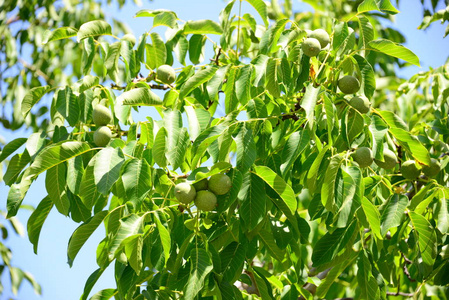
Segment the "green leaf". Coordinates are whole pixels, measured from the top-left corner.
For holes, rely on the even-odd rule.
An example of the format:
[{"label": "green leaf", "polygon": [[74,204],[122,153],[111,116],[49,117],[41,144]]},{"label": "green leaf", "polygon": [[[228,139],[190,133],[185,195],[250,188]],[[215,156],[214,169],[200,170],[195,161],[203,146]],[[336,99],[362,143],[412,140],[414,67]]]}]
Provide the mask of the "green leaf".
[{"label": "green leaf", "polygon": [[85,206],[89,209],[93,207],[102,194],[98,190],[96,182],[95,184],[94,168],[96,161],[95,155],[89,162],[85,170],[80,183],[79,194]]},{"label": "green leaf", "polygon": [[67,183],[67,168],[65,164],[61,163],[47,170],[46,175],[45,183],[46,189],[50,198],[53,202],[60,213],[68,217],[70,206],[70,202],[65,191]]},{"label": "green leaf", "polygon": [[116,84],[120,83],[119,68],[119,62],[121,50],[121,42],[116,42],[112,44],[111,44],[107,51],[107,54],[104,63],[104,68],[106,69],[109,76]]},{"label": "green leaf", "polygon": [[288,218],[288,215],[295,215],[297,208],[297,202],[295,194],[292,188],[288,185],[286,183],[282,178],[269,168],[265,166],[255,166],[254,169],[256,174],[260,177],[280,196],[282,200],[282,204],[280,208]]},{"label": "green leaf", "polygon": [[437,255],[437,239],[435,231],[431,224],[422,216],[414,212],[410,211],[409,214],[412,225],[414,229],[414,233],[418,242],[418,248],[422,257],[422,261],[419,265],[419,269],[425,278],[432,272],[435,259]]},{"label": "green leaf", "polygon": [[316,244],[313,248],[312,258],[313,266],[317,267],[321,265],[332,261],[340,251],[346,247],[353,234],[355,231],[357,222],[352,222],[348,227],[336,229],[333,233],[326,233]]},{"label": "green leaf", "polygon": [[45,45],[49,42],[57,40],[65,39],[77,36],[78,30],[78,29],[71,27],[62,27],[56,29],[52,31],[48,30],[44,33],[44,39],[42,43],[43,44]]},{"label": "green leaf", "polygon": [[243,105],[246,105],[251,97],[251,90],[252,82],[251,78],[253,73],[253,68],[251,64],[247,65],[246,65],[241,68],[238,76],[236,81],[235,82],[235,91],[237,100]]},{"label": "green leaf", "polygon": [[139,87],[141,88],[136,88],[123,93],[118,97],[116,101],[124,105],[139,106],[162,106],[162,101],[159,96],[158,96],[148,88]]},{"label": "green leaf", "polygon": [[437,215],[437,227],[440,231],[442,233],[448,232],[449,224],[449,218],[448,201],[447,192],[449,191],[446,187],[446,193],[445,191],[441,189],[438,191],[439,199],[437,205],[436,213]]},{"label": "green leaf", "polygon": [[167,263],[168,258],[170,257],[171,245],[171,240],[169,231],[164,227],[160,221],[156,213],[154,216],[154,220],[156,224],[157,229],[159,233],[159,237],[160,237],[163,249],[163,251],[165,259],[165,263]]},{"label": "green leaf", "polygon": [[420,67],[419,59],[412,51],[405,47],[397,43],[387,40],[383,39],[379,39],[369,42],[367,48],[364,50],[371,50],[381,52],[388,55],[401,59],[408,62]]},{"label": "green leaf", "polygon": [[357,167],[351,166],[352,167],[345,166],[341,166],[341,178],[338,183],[335,198],[336,206],[339,208],[334,218],[336,227],[346,227],[353,220],[354,216],[356,210],[360,207],[361,199],[363,197],[362,176],[361,170]]},{"label": "green leaf", "polygon": [[275,259],[282,263],[284,259],[285,255],[285,251],[279,248],[276,243],[272,233],[263,229],[259,231],[259,237],[262,242],[270,255]]},{"label": "green leaf", "polygon": [[271,58],[267,61],[266,74],[266,88],[271,95],[276,98],[279,98],[281,90],[280,89],[279,78],[278,80],[279,74],[277,73],[280,73],[279,68],[281,61],[278,59]]},{"label": "green leaf", "polygon": [[86,300],[90,293],[93,287],[103,273],[105,269],[101,268],[99,268],[93,272],[88,278],[85,284],[84,291],[83,289],[83,293],[80,299],[82,300]]},{"label": "green leaf", "polygon": [[245,178],[239,193],[238,198],[240,199],[241,205],[240,204],[241,217],[248,231],[252,231],[264,218],[266,215],[266,201],[265,182],[259,177],[252,173],[248,173],[248,174]]},{"label": "green leaf", "polygon": [[142,259],[143,239],[143,238],[142,234],[136,234],[125,239],[122,243],[129,265],[133,268],[137,275],[140,275],[140,272],[142,268],[143,263]]},{"label": "green leaf", "polygon": [[215,67],[209,67],[211,68],[206,68],[199,71],[194,75],[188,79],[184,85],[182,87],[179,95],[180,99],[183,99],[190,94],[193,90],[201,85],[206,82],[207,82],[214,76],[218,69]]},{"label": "green leaf", "polygon": [[245,0],[254,7],[254,9],[258,12],[262,19],[265,25],[265,27],[268,27],[269,23],[268,22],[267,5],[264,1],[260,0]]},{"label": "green leaf", "polygon": [[236,139],[237,151],[237,157],[236,164],[237,162],[237,167],[242,174],[245,174],[251,167],[254,163],[257,157],[257,151],[256,146],[253,135],[251,129],[248,129],[242,126],[239,131]]},{"label": "green leaf", "polygon": [[374,32],[373,27],[368,18],[362,15],[359,15],[358,18],[359,28],[361,29],[360,32],[359,37],[360,35],[359,42],[359,48],[366,48],[366,47],[369,42],[373,40],[374,36]]},{"label": "green leaf", "polygon": [[332,156],[329,165],[327,169],[321,191],[321,200],[324,206],[328,211],[332,212],[336,212],[337,208],[335,201],[335,194],[337,189],[336,185],[338,172],[343,161],[343,156],[339,154]]},{"label": "green leaf", "polygon": [[192,160],[192,166],[196,166],[204,154],[207,149],[223,132],[226,128],[226,127],[219,125],[208,128],[202,132],[193,143],[191,152],[195,155]]},{"label": "green leaf", "polygon": [[6,171],[3,177],[3,179],[6,185],[10,185],[16,182],[17,179],[20,174],[25,167],[31,160],[30,156],[26,150],[24,153],[14,155],[8,163],[8,166]]},{"label": "green leaf", "polygon": [[205,44],[207,39],[205,35],[195,34],[193,35],[192,35],[189,41],[189,57],[190,61],[194,64],[198,64],[202,62],[204,60]]},{"label": "green leaf", "polygon": [[92,66],[96,51],[96,46],[93,38],[91,37],[86,39],[83,42],[83,47],[82,66],[83,74],[85,75],[89,74]]},{"label": "green leaf", "polygon": [[194,107],[190,106],[185,106],[184,108],[188,118],[189,128],[189,135],[192,140],[194,140],[206,129],[209,124],[211,116],[210,117],[210,112],[202,108],[198,108],[194,109]]},{"label": "green leaf", "polygon": [[108,211],[105,210],[97,213],[92,217],[76,229],[70,238],[67,251],[69,265],[72,266],[75,258],[82,247],[89,238],[98,227],[103,221],[108,214]]},{"label": "green leaf", "polygon": [[287,141],[282,151],[282,163],[280,167],[281,172],[285,176],[286,173],[289,172],[293,165],[296,160],[306,148],[309,144],[311,139],[309,130],[302,130],[300,131],[296,131],[289,136]]},{"label": "green leaf", "polygon": [[138,208],[145,197],[151,189],[152,180],[151,179],[152,170],[145,159],[141,159],[133,158],[127,162],[125,166],[121,175],[121,178],[125,192],[127,201],[132,201]]},{"label": "green leaf", "polygon": [[108,300],[110,299],[118,293],[116,289],[105,289],[98,292],[91,297],[90,300]]},{"label": "green leaf", "polygon": [[404,212],[408,204],[408,198],[404,195],[395,194],[388,199],[386,204],[382,211],[381,220],[381,233],[383,237],[386,234],[388,230],[394,227],[401,225],[401,221],[404,215]]},{"label": "green leaf", "polygon": [[17,150],[24,144],[27,142],[27,138],[16,138],[4,146],[0,154],[0,162],[4,161],[6,158]]},{"label": "green leaf", "polygon": [[165,44],[164,42],[158,33],[154,32],[150,34],[151,41],[152,39],[152,44],[146,44],[146,55],[147,53],[146,60],[147,64],[153,69],[155,69],[162,65],[166,63],[167,56]]},{"label": "green leaf", "polygon": [[83,142],[75,141],[69,141],[58,144],[51,145],[43,149],[36,157],[34,161],[31,165],[27,170],[25,175],[29,176],[30,178],[34,177],[58,164],[62,163],[72,158],[88,152],[92,150],[87,143]]},{"label": "green leaf", "polygon": [[221,270],[222,275],[223,273],[223,280],[228,282],[232,284],[237,280],[242,272],[245,260],[245,257],[247,246],[237,242],[232,242],[224,249],[220,252]]},{"label": "green leaf", "polygon": [[122,242],[122,241],[131,236],[137,234],[142,233],[145,216],[139,216],[135,214],[132,214],[126,217],[125,217],[120,220],[120,226],[118,230],[116,235],[115,235],[110,243],[109,248],[109,259],[112,260],[116,254],[116,250],[118,249]]},{"label": "green leaf", "polygon": [[220,35],[224,32],[223,31],[219,24],[211,20],[198,20],[194,21],[187,21],[184,26],[184,34],[215,34]]},{"label": "green leaf", "polygon": [[64,90],[60,90],[57,94],[56,107],[57,111],[68,121],[69,125],[73,127],[79,122],[80,116],[80,107],[78,98],[72,91],[70,87],[66,87]]},{"label": "green leaf", "polygon": [[312,130],[314,123],[315,116],[314,118],[315,107],[318,99],[318,95],[320,91],[320,87],[315,88],[312,83],[308,83],[310,84],[306,87],[306,91],[302,100],[301,105],[304,109],[306,114],[306,118],[308,122],[309,128],[311,130]]},{"label": "green leaf", "polygon": [[83,39],[90,37],[92,37],[104,35],[111,35],[112,30],[110,25],[106,22],[102,20],[95,20],[82,24],[77,34],[77,41],[79,42]]},{"label": "green leaf", "polygon": [[382,239],[382,235],[380,229],[380,214],[378,210],[374,204],[369,200],[365,197],[363,197],[361,201],[362,207],[367,219],[371,229],[373,233],[378,239]]},{"label": "green leaf", "polygon": [[21,105],[21,110],[23,117],[27,116],[31,109],[36,103],[40,101],[43,96],[47,93],[52,90],[47,84],[46,86],[35,87],[28,91],[28,92],[23,99]]},{"label": "green leaf", "polygon": [[45,221],[53,206],[53,202],[48,195],[40,202],[29,218],[27,224],[27,229],[29,241],[33,244],[33,250],[35,254],[37,254],[38,244],[40,233],[43,225]]},{"label": "green leaf", "polygon": [[168,152],[167,143],[166,139],[167,133],[166,129],[164,127],[160,128],[156,135],[154,142],[154,146],[152,150],[153,157],[154,161],[158,164],[158,166],[162,168],[166,167],[167,163],[166,151],[167,152]]},{"label": "green leaf", "polygon": [[358,10],[357,8],[358,13],[364,13],[369,11],[376,10],[390,14],[396,14],[400,12],[393,6],[389,0],[364,0],[360,5],[359,3]]},{"label": "green leaf", "polygon": [[199,248],[195,248],[191,250],[190,255],[191,268],[189,277],[184,289],[184,299],[189,300],[193,300],[198,294],[203,287],[206,276],[212,271],[213,267],[211,258],[206,250]]},{"label": "green leaf", "polygon": [[119,148],[115,148],[107,147],[98,152],[95,156],[94,175],[96,185],[99,192],[105,195],[109,194],[111,188],[114,183],[119,179],[121,167],[125,161],[123,151]]},{"label": "green leaf", "polygon": [[372,98],[376,89],[376,84],[374,71],[372,67],[367,60],[363,57],[359,55],[354,55],[354,57],[357,62],[361,75],[362,79],[361,86],[361,90],[363,90],[366,97],[370,99]]},{"label": "green leaf", "polygon": [[363,131],[364,127],[364,120],[361,114],[355,109],[352,108],[348,109],[346,114],[345,115],[345,121],[343,125],[346,135],[345,133],[344,137],[350,147],[355,138]]},{"label": "green leaf", "polygon": [[376,280],[372,274],[371,265],[372,265],[365,252],[366,251],[360,251],[359,257],[357,265],[358,268],[357,273],[358,284],[360,288],[361,292],[361,299],[375,300],[380,298],[378,284]]}]

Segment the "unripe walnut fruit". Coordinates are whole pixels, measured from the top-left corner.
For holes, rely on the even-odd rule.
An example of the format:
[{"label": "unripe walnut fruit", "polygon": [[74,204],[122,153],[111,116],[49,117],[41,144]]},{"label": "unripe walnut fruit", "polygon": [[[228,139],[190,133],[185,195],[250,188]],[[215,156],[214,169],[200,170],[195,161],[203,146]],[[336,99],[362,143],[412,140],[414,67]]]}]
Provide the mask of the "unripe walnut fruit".
[{"label": "unripe walnut fruit", "polygon": [[208,188],[208,179],[206,178],[203,179],[193,184],[194,188],[195,186],[196,191],[205,190],[209,189]]},{"label": "unripe walnut fruit", "polygon": [[197,193],[195,200],[195,205],[196,205],[198,209],[205,211],[210,211],[214,210],[217,204],[217,199],[214,193],[211,192],[206,190],[202,190]]},{"label": "unripe walnut fruit", "polygon": [[328,33],[323,29],[317,29],[313,31],[307,36],[314,38],[318,40],[321,46],[321,49],[325,48],[330,42],[330,37]]},{"label": "unripe walnut fruit", "polygon": [[308,38],[306,39],[305,39],[301,46],[304,54],[309,57],[313,57],[318,55],[321,50],[320,42],[317,39],[313,38]]},{"label": "unripe walnut fruit", "polygon": [[109,124],[112,120],[112,114],[110,110],[106,106],[99,104],[98,104],[93,108],[92,118],[96,126],[103,126]]},{"label": "unripe walnut fruit", "polygon": [[230,179],[227,175],[223,174],[215,174],[210,177],[208,184],[208,189],[216,195],[223,195],[229,192],[232,186],[232,183]]},{"label": "unripe walnut fruit", "polygon": [[106,126],[102,126],[98,128],[94,133],[93,139],[95,144],[100,147],[103,147],[107,145],[111,139],[112,137],[112,133],[110,129]]},{"label": "unripe walnut fruit", "polygon": [[162,65],[158,67],[156,74],[157,79],[166,84],[170,84],[174,82],[176,78],[176,74],[174,70],[171,66],[167,65]]},{"label": "unripe walnut fruit", "polygon": [[384,169],[391,169],[395,167],[397,163],[397,158],[396,154],[392,151],[388,149],[384,149],[383,156],[384,154],[384,161],[375,160],[375,163],[380,167]]},{"label": "unripe walnut fruit", "polygon": [[360,88],[360,83],[356,77],[348,75],[345,76],[339,79],[338,84],[339,89],[345,94],[353,94],[357,92]]},{"label": "unripe walnut fruit", "polygon": [[438,160],[431,158],[431,161],[429,166],[423,166],[422,169],[423,173],[428,177],[433,177],[437,175],[440,172],[441,166]]},{"label": "unripe walnut fruit", "polygon": [[364,168],[370,166],[373,162],[374,159],[373,156],[371,149],[367,147],[360,147],[352,154],[352,158],[358,163],[361,168]]},{"label": "unripe walnut fruit", "polygon": [[401,170],[402,176],[407,179],[412,180],[416,179],[419,175],[420,173],[420,169],[418,169],[418,168],[415,161],[413,160],[409,160],[402,163]]},{"label": "unripe walnut fruit", "polygon": [[184,204],[187,204],[191,202],[195,199],[196,194],[197,194],[195,189],[193,186],[186,182],[182,182],[182,183],[177,184],[174,189],[175,195],[178,201]]},{"label": "unripe walnut fruit", "polygon": [[355,109],[361,113],[364,114],[370,111],[370,101],[364,96],[354,96],[349,102],[350,105]]}]

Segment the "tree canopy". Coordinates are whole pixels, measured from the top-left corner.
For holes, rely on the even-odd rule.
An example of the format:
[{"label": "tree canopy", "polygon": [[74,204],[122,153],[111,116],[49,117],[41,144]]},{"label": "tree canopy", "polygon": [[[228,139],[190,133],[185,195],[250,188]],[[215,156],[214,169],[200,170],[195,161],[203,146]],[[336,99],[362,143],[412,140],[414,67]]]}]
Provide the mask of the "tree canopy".
[{"label": "tree canopy", "polygon": [[[35,133],[9,142],[1,149],[0,162],[8,160],[3,180],[9,187],[6,216],[15,217],[35,179],[44,177],[48,195],[38,203],[27,224],[29,239],[37,253],[42,226],[50,213],[60,213],[80,224],[69,240],[67,251],[69,265],[75,264],[80,249],[100,225],[107,231],[96,252],[98,266],[87,280],[80,299],[246,299],[386,299],[391,296],[447,300],[449,280],[449,186],[448,65],[419,73],[407,80],[396,77],[396,69],[420,64],[419,58],[403,45],[404,35],[380,22],[399,12],[390,1],[307,1],[315,12],[294,12],[291,1],[232,0],[225,4],[217,22],[210,19],[180,21],[175,11],[142,9],[134,16],[153,19],[153,27],[136,39],[122,23],[106,19],[97,2],[88,0],[81,9],[53,7],[53,2],[43,3],[40,15],[35,15],[26,4],[2,26],[6,36],[1,48],[7,62],[1,101],[13,105],[13,118],[2,117],[3,126],[12,130],[28,125]],[[107,267],[114,267],[116,286],[96,291],[95,284]],[[32,64],[19,57],[14,38],[31,49]],[[16,22],[36,23],[35,31],[19,30],[13,35],[9,24]],[[161,118],[141,117],[142,106],[151,107]],[[431,18],[447,20],[447,13],[438,12]],[[14,3],[4,3],[5,11],[13,11]],[[15,74],[17,63],[26,68]],[[249,11],[241,10],[244,1]]]}]

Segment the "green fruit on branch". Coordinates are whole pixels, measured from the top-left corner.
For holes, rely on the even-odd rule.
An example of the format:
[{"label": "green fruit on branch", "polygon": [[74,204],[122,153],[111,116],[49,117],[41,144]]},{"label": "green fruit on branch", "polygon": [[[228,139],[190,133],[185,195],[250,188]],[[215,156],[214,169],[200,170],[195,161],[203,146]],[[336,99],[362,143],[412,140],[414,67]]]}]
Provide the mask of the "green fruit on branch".
[{"label": "green fruit on branch", "polygon": [[397,158],[396,154],[392,151],[388,149],[384,149],[383,156],[384,154],[384,161],[376,160],[375,161],[376,164],[380,167],[387,170],[395,167],[397,163]]},{"label": "green fruit on branch", "polygon": [[199,210],[207,211],[211,211],[214,210],[217,204],[217,199],[214,193],[211,192],[206,190],[202,190],[197,193],[195,200],[195,204]]},{"label": "green fruit on branch", "polygon": [[126,34],[122,37],[122,41],[123,40],[130,42],[133,47],[136,43],[136,39],[134,35],[130,33]]},{"label": "green fruit on branch", "polygon": [[162,82],[166,84],[170,84],[174,82],[176,78],[176,74],[174,70],[171,66],[167,65],[162,65],[158,67],[156,74],[157,79]]},{"label": "green fruit on branch", "polygon": [[372,152],[370,148],[366,147],[360,147],[352,154],[352,158],[358,163],[361,168],[364,168],[370,166],[373,162],[374,160]]},{"label": "green fruit on branch", "polygon": [[106,106],[99,104],[94,107],[93,111],[92,118],[96,126],[103,126],[109,124],[112,120],[112,114],[110,110]]},{"label": "green fruit on branch", "polygon": [[348,75],[346,75],[338,80],[338,84],[337,84],[340,90],[345,94],[355,94],[360,88],[360,83],[356,77]]},{"label": "green fruit on branch", "polygon": [[415,161],[413,160],[409,160],[402,163],[401,170],[402,176],[407,179],[412,180],[416,179],[419,175],[420,173],[420,169],[418,169],[418,168]]},{"label": "green fruit on branch", "polygon": [[184,204],[188,204],[192,202],[197,194],[196,190],[193,186],[186,182],[182,182],[182,183],[177,184],[174,189],[175,195],[178,201]]},{"label": "green fruit on branch", "polygon": [[194,188],[195,186],[196,191],[205,190],[209,189],[208,188],[208,179],[206,178],[203,179],[193,184]]},{"label": "green fruit on branch", "polygon": [[227,175],[223,174],[215,174],[210,177],[208,184],[208,189],[214,193],[216,195],[223,195],[229,192],[232,186],[232,183],[230,179]]},{"label": "green fruit on branch", "polygon": [[360,113],[364,114],[370,111],[370,101],[364,96],[354,96],[349,102],[349,103],[352,107],[360,112]]},{"label": "green fruit on branch", "polygon": [[106,126],[102,126],[98,128],[94,133],[93,139],[96,146],[97,145],[99,147],[104,147],[108,144],[112,137],[112,133],[110,129]]},{"label": "green fruit on branch", "polygon": [[321,46],[321,49],[325,48],[330,42],[330,37],[328,33],[323,29],[317,29],[313,31],[307,36],[314,38],[318,40]]},{"label": "green fruit on branch", "polygon": [[308,38],[306,39],[305,39],[301,46],[304,54],[309,57],[313,57],[318,55],[321,50],[320,42],[317,39],[313,38]]},{"label": "green fruit on branch", "polygon": [[433,177],[437,175],[440,171],[441,170],[441,166],[438,160],[431,158],[431,161],[429,166],[423,166],[422,169],[423,173],[428,177]]}]

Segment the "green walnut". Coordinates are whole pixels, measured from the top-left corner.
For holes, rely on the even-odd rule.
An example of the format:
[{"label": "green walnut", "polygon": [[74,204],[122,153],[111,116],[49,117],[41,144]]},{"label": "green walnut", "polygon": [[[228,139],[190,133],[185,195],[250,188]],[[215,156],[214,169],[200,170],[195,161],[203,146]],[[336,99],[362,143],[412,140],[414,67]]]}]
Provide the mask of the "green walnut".
[{"label": "green walnut", "polygon": [[345,94],[355,94],[360,88],[360,83],[356,77],[348,75],[345,76],[339,79],[338,84],[337,84],[340,90]]},{"label": "green walnut", "polygon": [[96,146],[97,145],[99,147],[104,147],[108,144],[112,137],[112,133],[108,126],[102,126],[98,128],[94,133],[93,139]]},{"label": "green walnut", "polygon": [[110,110],[106,106],[99,104],[94,107],[92,117],[94,122],[96,126],[103,126],[109,124],[112,120],[112,114]]},{"label": "green walnut", "polygon": [[404,162],[403,162],[401,166],[401,172],[403,177],[407,179],[412,180],[416,179],[419,175],[420,173],[420,169],[418,169],[418,168],[415,161],[413,160],[409,160]]},{"label": "green walnut", "polygon": [[325,48],[330,42],[330,37],[328,33],[323,29],[317,29],[313,31],[308,35],[310,38],[314,38],[318,40],[321,46],[321,49]]},{"label": "green walnut", "polygon": [[208,184],[208,189],[216,195],[223,195],[229,192],[232,186],[232,183],[230,179],[227,175],[223,174],[215,174],[210,177]]},{"label": "green walnut", "polygon": [[197,193],[197,194],[195,198],[195,205],[196,205],[198,209],[205,211],[210,211],[214,210],[217,204],[217,199],[215,194],[207,190],[202,190]]},{"label": "green walnut", "polygon": [[361,113],[364,114],[370,111],[370,101],[364,96],[354,96],[349,102],[350,105],[355,109]]},{"label": "green walnut", "polygon": [[376,160],[375,161],[376,164],[380,167],[387,170],[395,167],[397,163],[397,158],[396,154],[392,151],[388,149],[384,149],[383,156],[384,154],[384,161]]},{"label": "green walnut", "polygon": [[302,44],[301,46],[304,54],[309,57],[313,57],[318,55],[321,50],[320,42],[317,39],[313,38],[306,38]]},{"label": "green walnut", "polygon": [[208,188],[208,179],[206,178],[203,179],[193,184],[194,188],[195,186],[196,191],[205,190],[209,189]]},{"label": "green walnut", "polygon": [[130,42],[133,47],[136,43],[136,39],[134,35],[130,33],[126,34],[122,37],[122,41],[123,40]]},{"label": "green walnut", "polygon": [[197,194],[196,190],[193,186],[186,182],[182,182],[182,183],[177,184],[174,189],[175,195],[178,201],[184,204],[188,204],[194,200]]},{"label": "green walnut", "polygon": [[170,84],[174,82],[176,78],[176,74],[174,70],[171,66],[167,65],[162,65],[158,67],[156,74],[157,79],[166,84]]},{"label": "green walnut", "polygon": [[364,168],[369,166],[373,163],[374,159],[373,154],[370,148],[366,147],[360,147],[351,155],[354,160],[358,163],[361,168]]},{"label": "green walnut", "polygon": [[423,173],[428,177],[433,177],[437,175],[440,171],[441,170],[441,166],[439,161],[433,158],[431,158],[431,161],[429,166],[423,166],[422,169]]}]

